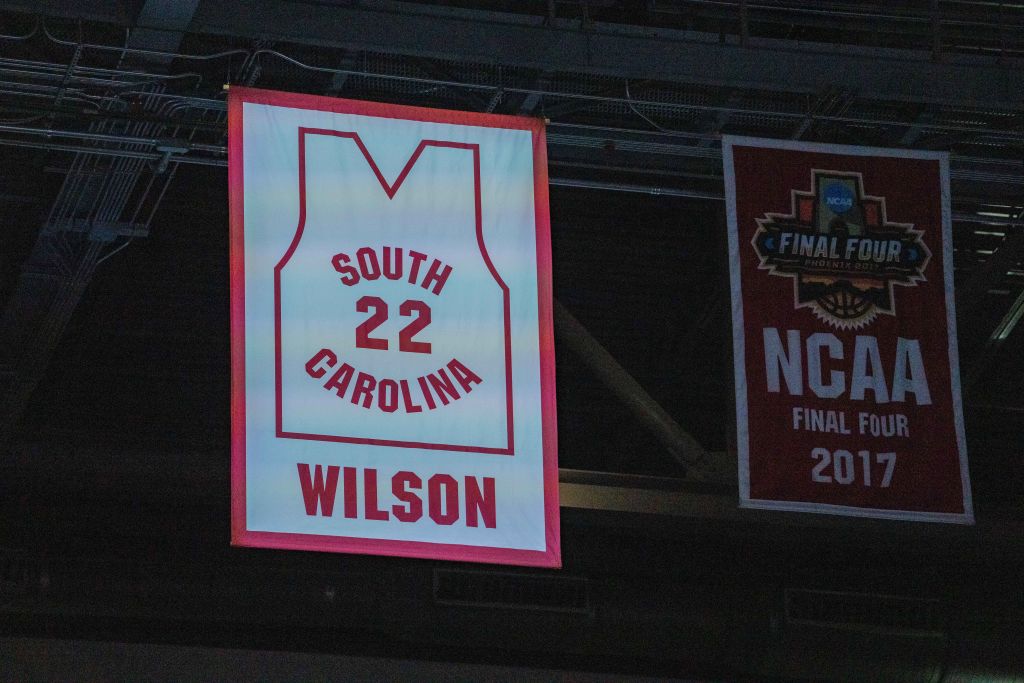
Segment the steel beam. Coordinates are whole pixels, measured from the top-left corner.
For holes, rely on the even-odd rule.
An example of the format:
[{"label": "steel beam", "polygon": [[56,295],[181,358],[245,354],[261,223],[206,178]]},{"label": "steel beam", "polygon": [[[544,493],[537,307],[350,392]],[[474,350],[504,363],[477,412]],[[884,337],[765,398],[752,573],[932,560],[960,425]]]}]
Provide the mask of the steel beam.
[{"label": "steel beam", "polygon": [[0,5],[1,10],[71,19],[127,25],[133,22],[134,14],[126,0],[91,0],[85,3],[78,0],[4,0]]},{"label": "steel beam", "polygon": [[366,0],[358,4],[334,5],[297,3],[286,0],[252,0],[230,3],[202,0],[192,23],[192,31],[375,51],[386,49],[389,53],[565,72],[569,71],[635,79],[652,79],[709,85],[793,92],[817,93],[831,86],[865,98],[1017,110],[1024,102],[1024,93],[1018,84],[1024,61],[949,56],[941,63],[931,62],[929,52],[805,43],[751,38],[746,46],[719,42],[719,35],[592,22],[584,31],[574,21],[498,13]]},{"label": "steel beam", "polygon": [[990,335],[983,349],[969,364],[963,384],[965,392],[971,392],[983,377],[1009,337],[1024,316],[1024,290],[1020,290],[1006,313]]},{"label": "steel beam", "polygon": [[[1020,229],[1015,225],[1008,225],[1003,242],[957,292],[956,297],[959,324],[962,329],[975,325],[978,316],[977,311],[988,290],[999,285],[1008,272],[1024,255],[1024,229]],[[964,393],[972,392],[1024,315],[1024,291],[1020,291],[995,329],[991,332],[983,345],[966,365],[963,375]],[[1014,223],[1024,218],[1024,211],[1012,219]]]},{"label": "steel beam", "polygon": [[[564,72],[568,71],[618,77],[813,94],[830,87],[857,93],[860,98],[1017,110],[1024,104],[1024,91],[1019,86],[1024,60],[947,54],[940,63],[932,60],[930,51],[867,47],[768,39],[751,37],[745,46],[720,40],[719,34],[591,22],[583,30],[577,21],[379,0],[340,4],[304,3],[287,0],[242,0],[228,4],[217,0],[200,0],[189,29],[193,32],[392,53],[404,55]],[[54,16],[87,18],[125,25],[133,21],[121,3],[109,0],[89,4],[88,12],[65,0],[36,0],[3,3],[5,9]]]},{"label": "steel beam", "polygon": [[[170,53],[176,51],[180,45],[183,35],[191,20],[199,0],[145,0],[135,22],[139,28],[132,33],[129,40],[129,47]],[[167,56],[148,55],[148,61],[154,62],[167,66],[172,60]]]},{"label": "steel beam", "polygon": [[701,480],[720,480],[723,474],[709,453],[665,411],[564,306],[556,300],[554,304],[554,323],[557,337],[583,361],[603,384],[639,419],[686,470],[688,477]]},{"label": "steel beam", "polygon": [[[135,222],[157,175],[163,176],[164,191],[175,173],[168,170],[172,154],[187,151],[187,146],[155,137],[141,140],[143,146],[152,146],[159,156],[149,184],[137,195],[136,190],[147,170],[141,158],[109,158],[86,151],[78,155],[42,228],[14,292],[0,318],[0,358],[12,378],[0,388],[0,444],[7,441],[15,429],[35,389],[41,381],[65,329],[100,263],[137,237],[148,233],[148,223]],[[147,0],[134,23],[155,28],[133,32],[128,41],[129,47],[170,51],[177,50],[198,0]],[[92,130],[77,135],[92,137],[92,141],[127,146],[121,138],[96,131],[103,123],[93,123]],[[73,74],[81,51],[77,49],[53,105],[60,104],[64,85]],[[139,123],[133,125],[138,132],[161,132],[164,128],[155,124]],[[121,247],[108,251],[109,244],[119,237],[126,238]],[[6,132],[32,135],[35,131],[12,128]],[[133,196],[138,197],[134,212],[128,207]],[[165,57],[155,58],[163,67],[171,62]],[[51,131],[47,137],[65,137]]]},{"label": "steel beam", "polygon": [[966,321],[972,311],[986,295],[988,290],[998,285],[1015,263],[1024,257],[1024,229],[1015,229],[1009,226],[1003,242],[956,292],[956,303],[957,309]]},{"label": "steel beam", "polygon": [[[540,92],[531,92],[525,96],[517,111],[518,114],[527,116],[532,115],[537,107],[542,101],[542,96]],[[549,74],[540,71],[534,81],[533,88],[536,91],[544,91],[550,88]]]},{"label": "steel beam", "polygon": [[931,124],[934,119],[935,111],[928,107],[924,107],[913,124],[908,128],[900,140],[900,144],[906,146],[912,146],[917,143],[924,131],[923,125]]}]

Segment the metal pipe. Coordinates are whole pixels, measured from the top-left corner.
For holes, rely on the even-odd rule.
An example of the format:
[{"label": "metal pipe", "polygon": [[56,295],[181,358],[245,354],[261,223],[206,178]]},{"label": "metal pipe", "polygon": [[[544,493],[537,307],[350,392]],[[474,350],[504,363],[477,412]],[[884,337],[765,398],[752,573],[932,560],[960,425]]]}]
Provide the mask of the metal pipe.
[{"label": "metal pipe", "polygon": [[[82,85],[103,86],[110,88],[120,88],[133,87],[150,83],[176,80],[197,79],[197,84],[202,82],[202,75],[192,72],[183,72],[177,74],[155,75],[143,81],[123,81],[112,78],[104,78],[97,76],[87,76],[80,73],[72,74],[69,80]],[[14,66],[7,66],[0,63],[0,72],[39,79],[43,78],[50,79],[61,79],[64,75],[55,71],[35,70]],[[31,84],[16,82],[17,85],[29,86]],[[39,87],[54,87],[52,86],[35,86]]]},{"label": "metal pipe", "polygon": [[[612,183],[581,179],[550,177],[550,185],[588,189],[644,193],[646,194],[722,201],[724,197],[720,194],[713,192],[620,183]],[[162,157],[160,153],[63,144],[0,139],[0,145],[56,151],[93,154],[105,156],[119,156],[156,161]],[[1024,176],[990,173],[953,168],[950,175],[955,179],[981,180],[987,182],[1004,182],[1012,184],[1024,184]],[[186,155],[171,155],[168,162],[217,167],[225,167],[228,160]],[[203,151],[226,156],[226,146],[187,143],[191,151]],[[1009,220],[976,219],[966,214],[954,215],[955,220],[978,222],[996,225],[1012,225],[1017,223]],[[118,136],[106,136],[118,140]]]},{"label": "metal pipe", "polygon": [[[83,41],[70,41],[59,39],[48,31],[45,20],[42,23],[43,34],[52,42],[60,45],[90,49],[157,56],[200,61],[217,59],[237,55],[250,55],[249,50],[237,49],[202,55],[145,49],[141,48],[131,48],[123,46],[111,46],[99,44],[87,43]],[[168,30],[166,29],[145,27],[149,30]],[[175,34],[181,31],[174,30]]]},{"label": "metal pipe", "polygon": [[[861,5],[850,5],[832,2],[828,3],[822,2],[814,3],[814,7],[787,5],[779,3],[768,4],[762,3],[748,3],[748,10],[759,10],[769,13],[783,13],[830,17],[841,19],[855,18],[862,19],[875,19],[928,25],[932,20],[932,13],[914,13],[914,9],[904,10],[890,5],[885,7],[885,11],[865,11]],[[942,22],[990,28],[999,28],[1003,25],[996,22],[973,18],[959,14],[941,15]],[[736,7],[736,0],[684,0],[690,4],[715,6],[732,9]],[[987,3],[973,3],[980,6]]]},{"label": "metal pipe", "polygon": [[[141,145],[152,147],[162,144],[167,141],[160,138],[146,137],[138,137],[125,135],[107,134],[83,131],[49,130],[24,126],[0,124],[0,132],[6,132],[47,137],[70,138],[98,142],[129,145]],[[226,146],[214,145],[181,141],[183,146],[192,151],[204,151],[214,153],[226,154]]]},{"label": "metal pipe", "polygon": [[70,138],[100,142],[106,142],[118,144],[129,144],[133,143],[153,146],[160,142],[155,138],[141,138],[119,135],[112,135],[82,131],[49,130],[22,126],[0,125],[0,132],[6,132],[47,137]]},{"label": "metal pipe", "polygon": [[[66,96],[64,100],[73,101],[93,109],[88,113],[97,113],[100,109],[100,105],[92,100],[100,99],[81,93],[76,96]],[[7,95],[14,95],[20,97],[28,97],[43,98],[52,102],[52,94],[43,92],[31,92],[23,90],[16,90],[0,89],[0,94]],[[45,115],[49,115],[52,111],[52,104],[51,108],[43,110]]]},{"label": "metal pipe", "polygon": [[[122,156],[141,159],[152,160],[159,160],[162,154],[156,153],[134,152],[126,150],[87,147],[87,146],[17,140],[9,140],[0,138],[0,146],[8,146],[42,150],[68,152],[78,154],[90,154],[100,156]],[[213,159],[189,156],[171,156],[170,162],[204,166],[227,167],[227,159]]]},{"label": "metal pipe", "polygon": [[[104,135],[88,132],[52,130],[5,124],[0,124],[0,132],[5,131],[15,133],[73,138],[113,143],[138,144],[153,146],[162,143],[163,139],[126,136]],[[617,141],[622,149],[643,152],[679,154],[701,157],[715,158],[720,154],[716,149],[681,145],[671,145],[663,143],[646,143],[629,140]],[[955,179],[1013,183],[1024,182],[1024,177],[1015,173],[1002,173],[964,168],[953,168],[952,175]],[[956,155],[951,155],[952,162],[958,163],[1005,166],[1010,170],[1020,167],[1019,160]],[[549,141],[572,146],[596,146],[604,143],[600,140],[592,139],[585,136],[576,136],[553,133],[549,137]],[[218,145],[189,142],[186,147],[191,151],[202,151],[217,154],[226,154],[225,147]],[[661,136],[662,134],[599,126],[585,126],[592,130]],[[690,137],[685,134],[680,134],[675,137]],[[553,123],[552,128],[561,126]]]},{"label": "metal pipe", "polygon": [[32,31],[27,34],[20,35],[0,34],[0,39],[4,40],[19,41],[27,40],[36,35],[40,27],[40,19],[37,17],[34,25]]},{"label": "metal pipe", "polygon": [[657,196],[664,196],[724,201],[724,195],[707,192],[674,188],[657,187],[618,183],[608,183],[604,182],[578,179],[549,177],[549,185],[554,186],[613,191],[647,194]]},{"label": "metal pipe", "polygon": [[[173,74],[162,74],[149,72],[80,65],[77,70],[80,74],[97,75],[103,74],[115,77],[143,77],[151,79],[159,79],[174,78]],[[6,57],[0,57],[0,65],[5,65],[21,67],[32,67],[41,71],[46,70],[60,72],[66,67],[55,63]],[[110,79],[103,79],[110,82]]]},{"label": "metal pipe", "polygon": [[633,129],[610,126],[565,122],[553,121],[548,124],[548,130],[555,128],[571,128],[601,132],[625,133],[631,135],[655,137],[673,137],[704,140],[720,140],[721,133],[716,133],[680,131],[653,131],[638,129]]},{"label": "metal pipe", "polygon": [[[145,166],[145,162],[137,159],[120,159],[114,163],[126,172],[118,174],[114,169],[108,172],[114,177],[108,200],[104,204],[98,217],[99,221],[114,221],[123,211],[126,206],[132,191],[138,183],[142,170]],[[126,128],[135,135],[150,135],[156,131],[162,131],[163,127],[150,122],[136,122],[127,124]],[[147,97],[143,104],[146,109],[152,107],[153,101],[152,97]],[[143,145],[134,145],[134,147],[143,147]],[[144,194],[140,201],[144,200]]]}]

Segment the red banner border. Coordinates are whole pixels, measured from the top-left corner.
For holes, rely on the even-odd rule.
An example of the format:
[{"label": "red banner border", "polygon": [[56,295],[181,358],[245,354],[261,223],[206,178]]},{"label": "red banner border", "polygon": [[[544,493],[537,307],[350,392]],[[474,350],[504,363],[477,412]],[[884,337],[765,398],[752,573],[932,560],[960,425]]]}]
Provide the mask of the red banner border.
[{"label": "red banner border", "polygon": [[[228,172],[230,211],[230,251],[231,417],[231,545],[238,546],[367,554],[557,568],[561,566],[557,452],[552,292],[552,264],[545,129],[543,119],[445,110],[237,87],[230,87],[228,94]],[[242,121],[244,103],[458,125],[524,130],[532,133],[538,294],[545,534],[545,549],[541,551],[423,542],[256,531],[248,530],[246,519],[245,315],[243,130]]]}]

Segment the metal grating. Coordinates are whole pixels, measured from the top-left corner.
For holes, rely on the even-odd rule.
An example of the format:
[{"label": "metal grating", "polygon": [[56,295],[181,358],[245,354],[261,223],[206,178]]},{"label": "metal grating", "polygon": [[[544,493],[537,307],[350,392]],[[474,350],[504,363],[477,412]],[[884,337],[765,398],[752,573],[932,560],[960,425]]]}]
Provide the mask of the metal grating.
[{"label": "metal grating", "polygon": [[880,594],[800,589],[787,589],[785,593],[785,614],[788,623],[821,626],[862,631],[908,635],[941,636],[945,634],[945,617],[943,607],[939,600],[896,596]]},{"label": "metal grating", "polygon": [[494,572],[435,569],[433,580],[433,597],[436,604],[578,613],[590,613],[589,585],[585,578]]}]

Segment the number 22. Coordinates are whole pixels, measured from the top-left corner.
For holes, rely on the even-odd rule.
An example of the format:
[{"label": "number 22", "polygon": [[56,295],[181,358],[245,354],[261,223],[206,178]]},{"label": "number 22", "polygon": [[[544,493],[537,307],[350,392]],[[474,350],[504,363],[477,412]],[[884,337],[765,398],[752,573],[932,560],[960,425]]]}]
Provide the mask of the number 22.
[{"label": "number 22", "polygon": [[[389,344],[387,339],[371,337],[370,333],[386,321],[389,316],[387,303],[379,297],[367,295],[356,301],[356,312],[367,313],[373,308],[373,314],[355,329],[356,345],[359,348],[382,350],[388,350]],[[399,332],[399,351],[417,353],[431,353],[431,342],[415,341],[414,337],[431,323],[431,310],[426,303],[416,300],[406,300],[399,307],[400,316],[407,317],[415,315],[414,319]]]}]

